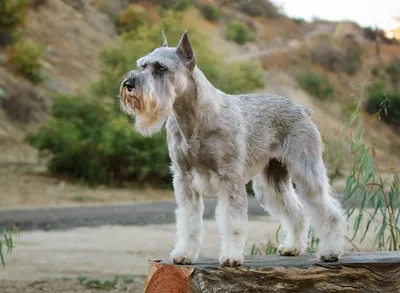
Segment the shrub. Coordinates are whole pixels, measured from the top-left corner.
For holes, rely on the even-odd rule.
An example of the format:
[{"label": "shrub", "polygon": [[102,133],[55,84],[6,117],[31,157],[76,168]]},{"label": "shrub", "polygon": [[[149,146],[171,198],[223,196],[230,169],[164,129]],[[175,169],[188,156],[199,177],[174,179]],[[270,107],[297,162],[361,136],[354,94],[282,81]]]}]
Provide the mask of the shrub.
[{"label": "shrub", "polygon": [[0,3],[0,46],[4,46],[9,45],[13,43],[13,35],[15,30],[19,25],[23,24],[25,20],[26,10],[29,4],[29,0],[1,0]]},{"label": "shrub", "polygon": [[234,20],[233,20],[228,23],[227,30],[227,38],[228,40],[232,40],[239,44],[244,44],[253,38],[247,26],[247,25],[240,21]]},{"label": "shrub", "polygon": [[395,90],[400,90],[400,59],[399,57],[395,59],[394,62],[385,68],[385,71],[389,76],[392,86]]},{"label": "shrub", "polygon": [[41,62],[43,51],[43,47],[39,45],[32,41],[22,41],[24,42],[19,42],[8,48],[7,47],[8,61],[15,72],[21,75],[35,83],[41,83],[44,79],[40,72],[41,68]]},{"label": "shrub", "polygon": [[84,180],[90,183],[118,183],[122,181],[147,182],[158,184],[165,184],[170,181],[168,152],[166,146],[165,133],[158,134],[151,138],[144,138],[134,131],[131,123],[128,119],[96,100],[88,100],[86,96],[79,95],[72,97],[59,97],[55,99],[52,110],[52,118],[50,122],[36,133],[27,134],[26,140],[43,154],[47,152],[51,154],[48,166],[50,173],[63,174]]},{"label": "shrub", "polygon": [[260,16],[267,18],[275,18],[280,16],[278,9],[269,1],[261,0],[254,0],[250,1],[231,1],[233,2],[237,2],[232,5],[242,12],[251,16],[257,17]]},{"label": "shrub", "polygon": [[311,71],[305,71],[297,74],[296,78],[301,88],[302,88],[313,96],[321,100],[328,100],[332,98],[334,93],[334,89],[333,88],[326,77],[321,76]]},{"label": "shrub", "polygon": [[119,18],[117,22],[117,26],[121,32],[127,31],[134,30],[138,29],[141,25],[145,24],[147,19],[145,10],[143,7],[136,5],[133,4],[129,5],[120,13]]},{"label": "shrub", "polygon": [[325,69],[331,71],[335,71],[341,63],[343,58],[343,54],[332,45],[332,43],[326,40],[321,40],[316,46],[312,48],[311,55],[312,61],[317,64],[321,65]]},{"label": "shrub", "polygon": [[5,267],[5,263],[4,254],[11,254],[12,250],[15,248],[14,241],[14,237],[15,235],[18,231],[16,227],[11,228],[13,229],[8,229],[0,227],[0,261],[3,267]]},{"label": "shrub", "polygon": [[400,126],[400,92],[397,92],[387,89],[385,85],[382,81],[375,81],[368,89],[368,95],[365,107],[368,113],[373,114],[379,113],[379,117],[386,123],[392,125],[396,127]]},{"label": "shrub", "polygon": [[189,7],[193,2],[193,0],[151,0],[152,3],[158,5],[163,8],[166,9],[171,9],[175,11],[182,11]]},{"label": "shrub", "polygon": [[218,7],[214,4],[206,4],[201,6],[201,11],[205,19],[209,20],[210,21],[216,21],[220,19],[222,11],[221,8]]},{"label": "shrub", "polygon": [[344,70],[347,74],[352,75],[353,75],[357,72],[358,72],[361,67],[362,63],[363,48],[362,47],[354,38],[349,36],[345,38],[344,43],[345,54],[344,59]]},{"label": "shrub", "polygon": [[291,19],[296,23],[296,24],[301,25],[305,23],[306,23],[305,19],[301,18],[295,18],[297,17]]},{"label": "shrub", "polygon": [[232,94],[247,93],[255,89],[264,87],[265,83],[264,78],[262,71],[259,66],[246,62],[241,63],[234,63],[227,66],[226,70],[226,74],[221,74],[214,83],[218,85],[221,90],[228,92]]},{"label": "shrub", "polygon": [[371,68],[371,72],[372,76],[377,77],[378,77],[380,73],[379,68],[379,66],[375,65]]},{"label": "shrub", "polygon": [[2,0],[0,3],[0,28],[14,29],[15,28],[23,23],[25,19],[26,10],[30,1],[28,0]]}]

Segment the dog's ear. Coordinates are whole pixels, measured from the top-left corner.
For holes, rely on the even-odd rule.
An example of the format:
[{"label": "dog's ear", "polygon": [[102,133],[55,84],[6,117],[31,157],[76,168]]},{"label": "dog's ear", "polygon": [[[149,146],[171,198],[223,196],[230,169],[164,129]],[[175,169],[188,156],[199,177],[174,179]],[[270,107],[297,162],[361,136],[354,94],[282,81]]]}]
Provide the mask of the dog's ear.
[{"label": "dog's ear", "polygon": [[176,50],[180,58],[187,68],[188,66],[189,70],[194,68],[196,64],[196,58],[188,38],[187,31],[186,29],[183,35],[182,35]]},{"label": "dog's ear", "polygon": [[162,38],[163,40],[162,47],[168,47],[168,44],[167,39],[165,34],[165,30],[163,27],[162,32]]}]

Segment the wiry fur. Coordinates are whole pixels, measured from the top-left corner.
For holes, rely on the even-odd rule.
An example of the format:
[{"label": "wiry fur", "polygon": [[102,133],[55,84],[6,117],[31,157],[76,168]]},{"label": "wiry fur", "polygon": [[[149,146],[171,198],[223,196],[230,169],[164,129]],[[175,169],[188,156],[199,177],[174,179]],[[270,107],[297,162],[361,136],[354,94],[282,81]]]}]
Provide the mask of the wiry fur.
[{"label": "wiry fur", "polygon": [[[255,94],[229,95],[215,88],[196,65],[196,60],[185,31],[177,48],[167,47],[167,42],[163,33],[163,45],[137,61],[143,71],[131,71],[121,86],[122,108],[131,115],[135,112],[137,129],[144,135],[149,135],[159,130],[166,119],[169,154],[172,162],[173,184],[177,203],[176,218],[177,233],[175,247],[171,255],[173,262],[180,264],[190,264],[198,258],[203,236],[203,196],[216,196],[218,200],[216,211],[216,219],[222,238],[220,253],[220,264],[230,266],[242,265],[247,232],[247,196],[245,186],[252,179],[255,193],[264,209],[280,220],[287,235],[278,250],[280,254],[294,256],[305,251],[307,242],[308,220],[312,223],[321,241],[319,245],[319,258],[324,261],[337,261],[343,252],[345,219],[339,203],[331,194],[327,173],[322,158],[322,143],[319,131],[310,118],[312,111],[285,98],[273,95]],[[157,62],[169,69],[160,75],[155,70]],[[139,100],[145,106],[135,108],[131,100]],[[129,92],[125,89],[127,83],[135,84],[135,88]],[[298,194],[293,189],[292,180],[296,183]]]}]

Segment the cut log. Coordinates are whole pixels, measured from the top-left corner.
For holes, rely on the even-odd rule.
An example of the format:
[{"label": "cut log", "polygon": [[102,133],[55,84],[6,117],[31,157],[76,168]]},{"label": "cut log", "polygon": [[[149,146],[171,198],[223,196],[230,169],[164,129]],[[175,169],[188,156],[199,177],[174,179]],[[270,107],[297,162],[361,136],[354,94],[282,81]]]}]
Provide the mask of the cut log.
[{"label": "cut log", "polygon": [[149,262],[149,273],[143,293],[167,293],[227,292],[231,293],[290,292],[320,292],[329,293],[333,292],[348,293],[360,292],[379,293],[400,293],[400,252],[369,252],[367,253],[346,253],[338,263],[324,263],[317,260],[316,256],[312,254],[293,257],[284,257],[272,255],[266,256],[251,256],[246,258],[243,266],[235,268],[221,267],[216,260],[201,260],[192,265],[175,265],[168,261],[153,260]]}]

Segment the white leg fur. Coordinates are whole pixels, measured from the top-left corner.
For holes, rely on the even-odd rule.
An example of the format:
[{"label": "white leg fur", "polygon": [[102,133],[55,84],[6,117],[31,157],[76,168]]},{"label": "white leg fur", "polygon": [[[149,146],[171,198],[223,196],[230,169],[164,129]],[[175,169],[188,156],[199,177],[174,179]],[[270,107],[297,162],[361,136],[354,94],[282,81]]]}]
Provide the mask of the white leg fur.
[{"label": "white leg fur", "polygon": [[312,225],[315,229],[316,235],[320,240],[318,252],[318,256],[320,260],[327,262],[338,261],[343,252],[344,247],[345,217],[339,202],[331,195],[329,182],[326,173],[326,169],[321,159],[316,164],[303,161],[301,165],[294,165],[292,172],[296,178],[295,182],[298,187],[299,193],[303,200],[306,214],[310,218]]},{"label": "white leg fur", "polygon": [[171,254],[172,261],[177,264],[191,264],[199,257],[200,249],[202,244],[204,231],[202,214],[203,216],[204,206],[202,196],[192,189],[189,179],[178,174],[174,176],[173,182],[176,200],[178,206],[176,210],[176,240],[175,247]]},{"label": "white leg fur", "polygon": [[[279,220],[286,235],[283,242],[278,246],[278,253],[287,256],[295,256],[304,252],[307,246],[308,226],[305,218],[303,214],[303,206],[293,188],[289,179],[287,182],[274,183],[266,180],[264,173],[258,173],[253,179],[253,189],[257,198],[260,202],[261,206],[275,218]],[[281,186],[276,186],[277,183]]]},{"label": "white leg fur", "polygon": [[[245,186],[235,187],[227,186],[223,186],[218,194],[218,201],[216,209],[216,219],[221,237],[221,244],[219,261],[222,266],[239,266],[243,263],[244,257],[243,257],[247,236],[247,228],[248,224],[247,207],[248,203],[247,196],[245,189]],[[233,185],[236,183],[229,183]]]}]

